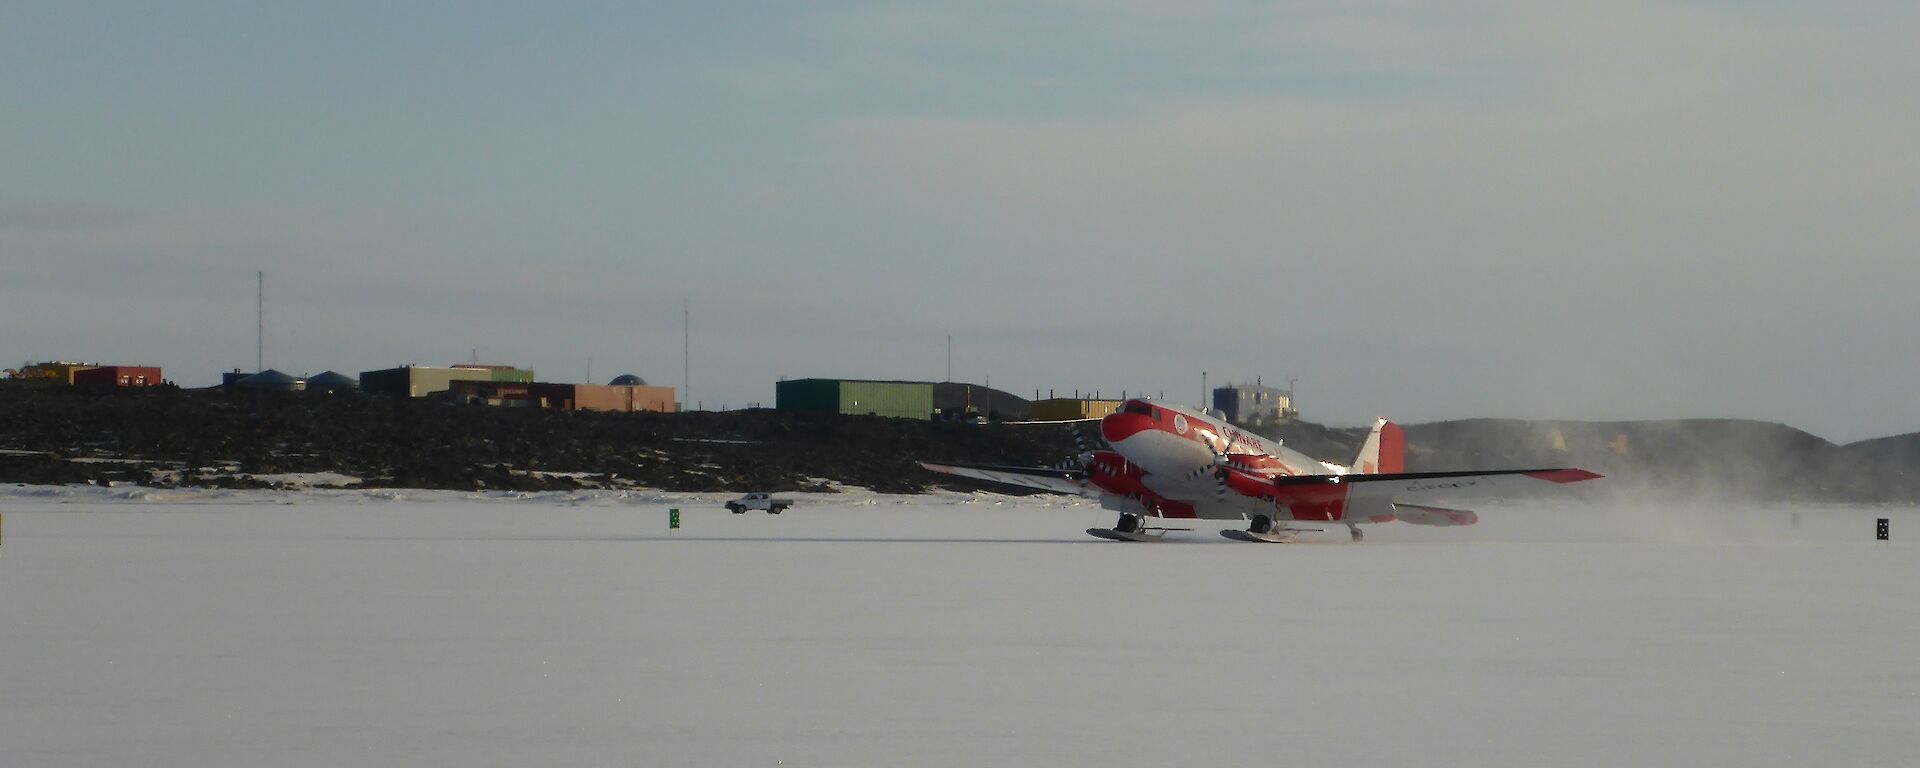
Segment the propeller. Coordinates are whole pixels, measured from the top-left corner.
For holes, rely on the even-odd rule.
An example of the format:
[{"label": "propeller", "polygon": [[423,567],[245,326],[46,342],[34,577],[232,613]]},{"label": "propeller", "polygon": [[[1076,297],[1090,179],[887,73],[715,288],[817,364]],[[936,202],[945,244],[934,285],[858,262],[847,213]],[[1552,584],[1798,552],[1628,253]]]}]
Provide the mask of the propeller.
[{"label": "propeller", "polygon": [[1104,438],[1097,435],[1091,438],[1085,432],[1085,421],[1069,428],[1077,451],[1074,455],[1061,460],[1055,465],[1057,469],[1079,473],[1084,479],[1091,469],[1098,470],[1097,466],[1094,462],[1094,452],[1104,445]]},{"label": "propeller", "polygon": [[1216,483],[1216,500],[1221,503],[1225,503],[1229,492],[1227,484],[1227,479],[1232,463],[1230,458],[1233,446],[1238,437],[1237,433],[1230,432],[1229,437],[1224,447],[1214,452],[1213,459],[1214,476]]},{"label": "propeller", "polygon": [[1230,490],[1228,482],[1230,472],[1236,470],[1250,473],[1256,471],[1256,466],[1233,458],[1240,439],[1248,433],[1242,430],[1230,429],[1227,433],[1227,439],[1224,445],[1217,449],[1212,449],[1212,443],[1208,443],[1213,459],[1210,466],[1196,470],[1196,474],[1211,470],[1215,480],[1216,500],[1224,503],[1227,498]]},{"label": "propeller", "polygon": [[[1224,505],[1230,490],[1228,486],[1228,473],[1235,469],[1250,471],[1254,468],[1231,459],[1232,453],[1240,434],[1237,430],[1229,433],[1229,438],[1222,448],[1213,452],[1213,467],[1216,484],[1216,499]],[[1262,513],[1253,516],[1249,531],[1256,534],[1271,534],[1276,528],[1276,513]]]},{"label": "propeller", "polygon": [[1228,497],[1229,489],[1227,485],[1228,472],[1234,468],[1243,468],[1231,460],[1231,455],[1239,436],[1237,431],[1228,430],[1226,443],[1217,449],[1212,442],[1204,442],[1212,456],[1212,461],[1207,465],[1195,469],[1189,475],[1190,480],[1196,479],[1205,474],[1212,474],[1215,481],[1216,501],[1224,503]]}]

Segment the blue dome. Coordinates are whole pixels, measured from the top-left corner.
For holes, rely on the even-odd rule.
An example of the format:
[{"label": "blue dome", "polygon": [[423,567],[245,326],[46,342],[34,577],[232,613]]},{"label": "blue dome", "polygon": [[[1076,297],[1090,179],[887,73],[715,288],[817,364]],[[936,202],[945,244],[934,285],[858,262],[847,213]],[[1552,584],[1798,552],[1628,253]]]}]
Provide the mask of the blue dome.
[{"label": "blue dome", "polygon": [[303,381],[288,374],[272,369],[264,371],[239,379],[233,383],[233,387],[251,389],[296,390],[305,385]]},{"label": "blue dome", "polygon": [[307,387],[311,390],[344,390],[357,389],[359,385],[358,379],[330,370],[311,377],[307,381]]}]

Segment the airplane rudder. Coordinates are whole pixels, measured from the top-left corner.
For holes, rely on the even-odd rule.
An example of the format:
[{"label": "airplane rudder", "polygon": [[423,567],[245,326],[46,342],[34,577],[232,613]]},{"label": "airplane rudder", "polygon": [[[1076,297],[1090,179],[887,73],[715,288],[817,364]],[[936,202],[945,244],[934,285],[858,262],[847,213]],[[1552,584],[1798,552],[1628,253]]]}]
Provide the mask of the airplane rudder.
[{"label": "airplane rudder", "polygon": [[1378,428],[1379,442],[1378,464],[1380,473],[1392,474],[1405,472],[1405,431],[1397,424],[1383,419]]}]

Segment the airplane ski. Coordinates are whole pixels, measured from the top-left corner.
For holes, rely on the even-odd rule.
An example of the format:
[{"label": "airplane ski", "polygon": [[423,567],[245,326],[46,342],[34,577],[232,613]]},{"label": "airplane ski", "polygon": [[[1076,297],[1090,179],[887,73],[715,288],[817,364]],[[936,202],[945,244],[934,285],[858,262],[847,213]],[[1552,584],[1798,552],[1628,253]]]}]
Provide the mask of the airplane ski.
[{"label": "airplane ski", "polygon": [[1108,528],[1090,528],[1085,531],[1095,537],[1117,541],[1130,542],[1157,542],[1162,540],[1168,531],[1187,531],[1193,529],[1177,528],[1144,528],[1130,533]]},{"label": "airplane ski", "polygon": [[1290,543],[1295,539],[1296,531],[1278,529],[1268,533],[1256,533],[1243,529],[1223,529],[1218,532],[1222,537],[1232,540],[1255,543]]}]

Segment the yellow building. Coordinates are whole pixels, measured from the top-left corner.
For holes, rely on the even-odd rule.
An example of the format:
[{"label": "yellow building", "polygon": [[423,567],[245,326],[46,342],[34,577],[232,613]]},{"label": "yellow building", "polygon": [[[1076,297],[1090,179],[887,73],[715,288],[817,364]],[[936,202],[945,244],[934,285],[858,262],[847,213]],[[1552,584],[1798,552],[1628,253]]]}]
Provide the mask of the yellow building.
[{"label": "yellow building", "polygon": [[1030,408],[1030,419],[1037,421],[1057,421],[1101,418],[1117,411],[1123,402],[1122,400],[1079,398],[1053,398],[1033,401]]},{"label": "yellow building", "polygon": [[75,384],[75,377],[79,372],[101,367],[97,364],[85,364],[62,361],[54,361],[31,364],[11,373],[11,378],[25,380],[46,381],[71,386]]}]

